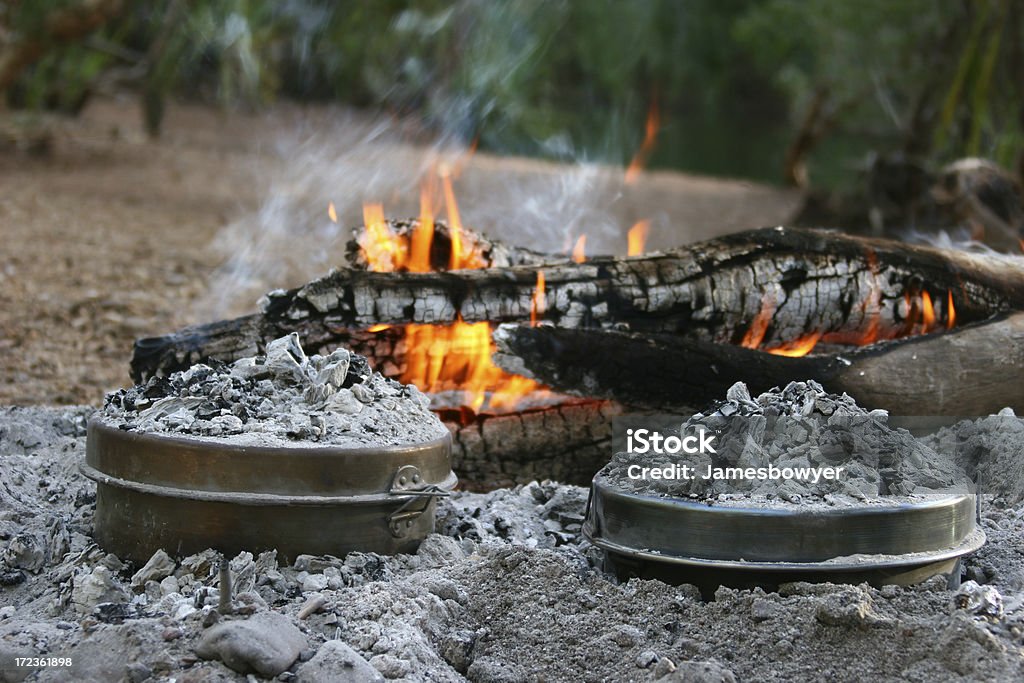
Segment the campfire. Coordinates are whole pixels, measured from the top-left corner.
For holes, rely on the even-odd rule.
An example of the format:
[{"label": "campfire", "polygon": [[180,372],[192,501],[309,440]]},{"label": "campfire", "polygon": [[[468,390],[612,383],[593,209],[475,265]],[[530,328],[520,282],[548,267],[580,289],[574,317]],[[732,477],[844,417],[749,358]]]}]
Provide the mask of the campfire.
[{"label": "campfire", "polygon": [[[494,326],[486,321],[467,323],[460,317],[448,324],[373,325],[366,331],[375,334],[390,333],[395,339],[391,360],[396,380],[416,386],[433,397],[435,409],[465,409],[473,414],[513,412],[559,401],[549,389],[532,380],[505,372],[491,361],[496,349],[492,340]],[[403,231],[394,230],[386,220],[382,204],[365,204],[364,209],[364,227],[357,237],[358,258],[373,272],[398,272],[421,273],[489,267],[489,259],[480,240],[464,231],[452,184],[452,174],[446,166],[429,174],[420,192],[420,216]],[[533,295],[530,314],[532,323],[536,323],[544,308],[544,272],[538,268],[536,289]],[[441,233],[435,229],[434,208],[437,177],[441,181],[447,224]],[[337,222],[333,204],[328,209],[329,217]]]},{"label": "campfire", "polygon": [[137,342],[132,367],[136,381],[211,359],[228,361],[260,352],[269,340],[296,331],[306,347],[326,352],[341,345],[367,357],[381,373],[430,393],[433,408],[452,431],[456,468],[467,485],[485,488],[544,478],[585,483],[608,458],[612,416],[624,410],[676,410],[702,407],[738,381],[746,381],[754,392],[813,377],[834,392],[847,391],[865,405],[911,414],[982,414],[1009,405],[1020,408],[1017,376],[993,370],[1024,356],[1024,289],[1024,274],[1017,259],[930,248],[817,230],[772,228],[740,233],[664,252],[644,253],[650,222],[640,220],[627,232],[627,257],[586,255],[586,235],[577,236],[561,254],[546,254],[492,240],[462,224],[449,170],[442,166],[421,188],[419,218],[406,221],[389,220],[380,204],[365,205],[364,223],[348,246],[348,266],[297,289],[270,293],[260,313]]}]

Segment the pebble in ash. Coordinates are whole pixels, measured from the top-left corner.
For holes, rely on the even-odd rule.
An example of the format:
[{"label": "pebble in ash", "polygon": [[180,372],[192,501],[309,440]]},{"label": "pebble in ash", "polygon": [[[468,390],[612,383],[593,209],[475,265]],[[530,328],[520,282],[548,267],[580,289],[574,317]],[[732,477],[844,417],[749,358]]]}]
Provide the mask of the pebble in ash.
[{"label": "pebble in ash", "polygon": [[905,499],[940,493],[968,492],[971,481],[950,455],[935,452],[904,429],[891,427],[887,411],[862,409],[849,395],[828,394],[818,382],[795,382],[752,398],[745,384],[737,383],[728,390],[726,399],[689,418],[679,427],[678,435],[712,434],[714,447],[675,452],[621,452],[597,475],[616,487],[636,493],[696,499],[721,504],[784,506],[798,504],[837,506],[893,503],[893,496]]},{"label": "pebble in ash", "polygon": [[401,384],[372,371],[366,359],[339,347],[327,355],[306,356],[295,333],[267,343],[265,356],[245,357],[231,364],[198,364],[164,378],[157,376],[140,385],[107,395],[102,416],[106,423],[127,431],[151,432],[190,437],[209,437],[241,445],[321,445],[359,447],[420,443],[445,436],[447,429],[429,409],[429,398],[413,386]]}]

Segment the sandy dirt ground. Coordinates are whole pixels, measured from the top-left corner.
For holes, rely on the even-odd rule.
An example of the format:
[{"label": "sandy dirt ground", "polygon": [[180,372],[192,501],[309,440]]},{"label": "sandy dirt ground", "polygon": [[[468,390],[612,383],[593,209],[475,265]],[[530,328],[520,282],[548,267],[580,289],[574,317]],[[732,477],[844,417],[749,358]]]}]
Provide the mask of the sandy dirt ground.
[{"label": "sandy dirt ground", "polygon": [[[201,107],[172,107],[161,140],[145,138],[134,100],[97,102],[77,120],[49,122],[52,153],[40,158],[7,147],[0,149],[0,404],[97,404],[105,392],[127,383],[127,365],[133,339],[252,310],[259,295],[272,288],[295,286],[327,271],[341,256],[347,233],[327,222],[326,204],[335,201],[343,227],[359,223],[362,201],[382,200],[390,216],[416,215],[416,181],[439,147],[431,138],[394,123],[340,110],[281,108],[258,114],[224,113]],[[664,248],[738,229],[782,223],[796,210],[800,198],[792,192],[753,184],[654,171],[628,187],[622,181],[622,169],[499,158],[484,154],[458,155],[456,187],[465,223],[507,240],[559,251],[572,236],[587,233],[591,253],[622,251],[625,231],[638,220],[651,220],[650,248]]]}]

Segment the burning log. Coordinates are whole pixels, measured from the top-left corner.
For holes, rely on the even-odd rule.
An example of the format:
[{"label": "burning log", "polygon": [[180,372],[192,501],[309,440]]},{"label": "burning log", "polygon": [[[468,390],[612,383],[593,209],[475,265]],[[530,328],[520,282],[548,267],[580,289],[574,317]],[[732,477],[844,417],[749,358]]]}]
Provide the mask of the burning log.
[{"label": "burning log", "polygon": [[[886,409],[897,415],[986,415],[1010,405],[1018,413],[1024,410],[1024,395],[1019,391],[1024,374],[1024,313],[1012,313],[940,334],[908,337],[879,344],[798,357],[769,354],[762,351],[663,334],[640,334],[609,330],[588,330],[504,325],[496,331],[499,367],[536,379],[562,392],[613,399],[634,407],[687,412],[703,408],[737,381],[745,381],[754,393],[813,377],[833,393],[847,392],[864,405]],[[589,359],[600,356],[604,362],[595,365]]]},{"label": "burning log", "polygon": [[451,269],[453,253],[465,252],[472,266],[479,268],[501,268],[520,265],[542,265],[559,257],[491,239],[481,233],[462,227],[451,226],[446,222],[425,217],[412,220],[384,220],[382,212],[368,206],[366,225],[346,246],[346,259],[356,269],[384,272],[437,272]]},{"label": "burning log", "polygon": [[600,257],[583,263],[563,262],[526,266],[422,273],[339,270],[297,289],[272,292],[265,301],[262,312],[237,319],[193,327],[169,335],[137,341],[131,366],[135,381],[183,368],[209,357],[229,361],[259,352],[266,342],[295,330],[304,344],[315,349],[346,342],[353,332],[394,324],[452,324],[458,322],[524,322],[537,312],[538,271],[544,275],[542,318],[560,327],[577,328],[623,325],[636,332],[674,334],[695,340],[782,351],[808,334],[825,343],[865,344],[980,320],[1000,312],[1024,308],[1024,270],[1017,259],[956,252],[815,230],[774,228],[745,232],[666,252],[633,258]]},{"label": "burning log", "polygon": [[[1024,306],[1024,270],[1012,259],[954,252],[814,230],[766,229],[742,233],[658,254],[632,258],[602,257],[580,263],[565,260],[534,263],[535,255],[509,267],[489,267],[475,248],[456,247],[467,233],[449,232],[448,246],[415,267],[413,223],[404,239],[379,249],[362,246],[369,259],[293,290],[270,293],[261,313],[137,341],[131,369],[136,382],[210,359],[228,361],[262,352],[268,340],[297,331],[304,345],[321,352],[342,344],[366,356],[383,372],[438,396],[467,389],[468,400],[435,406],[455,436],[459,476],[485,486],[553,475],[564,481],[585,481],[606,456],[609,403],[593,400],[596,395],[612,396],[631,405],[676,406],[686,391],[695,399],[721,394],[735,379],[746,379],[759,389],[796,377],[821,379],[833,390],[847,389],[860,399],[876,382],[895,387],[885,399],[892,403],[904,377],[927,397],[939,385],[920,380],[943,372],[911,362],[903,373],[878,360],[844,373],[841,387],[827,380],[843,360],[778,358],[775,354],[800,356],[816,347],[856,346],[917,335],[936,340],[958,364],[957,335],[932,335]],[[589,398],[580,407],[518,402],[518,397],[543,395],[546,388],[522,376],[508,375],[490,363],[492,325],[525,322],[555,325],[524,332],[506,350],[523,356],[513,370],[550,381]],[[971,402],[957,404],[959,397],[976,395],[978,383],[968,371],[962,392],[945,394],[944,410],[964,414]],[[547,352],[560,362],[599,367],[577,376],[542,359],[542,342],[529,342],[531,334],[547,343]],[[685,381],[669,381],[668,366],[695,368]],[[506,401],[490,380],[511,385],[517,401]],[[438,380],[438,366],[458,365],[451,379]],[[446,263],[458,268],[439,272],[417,272]],[[368,216],[369,231],[384,219]]]},{"label": "burning log", "polygon": [[581,400],[577,399],[546,407],[499,415],[478,414],[468,417],[457,410],[440,410],[439,415],[452,432],[453,454],[453,468],[459,473],[460,483],[469,490],[484,490],[547,479],[588,486],[594,473],[606,463],[611,452],[612,419],[622,409],[610,401]]}]

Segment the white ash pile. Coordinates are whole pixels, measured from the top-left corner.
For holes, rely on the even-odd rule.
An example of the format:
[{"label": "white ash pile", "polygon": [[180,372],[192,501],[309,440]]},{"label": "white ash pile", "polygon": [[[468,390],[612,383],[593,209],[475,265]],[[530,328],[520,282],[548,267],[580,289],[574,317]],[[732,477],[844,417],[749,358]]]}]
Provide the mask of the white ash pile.
[{"label": "white ash pile", "polygon": [[[949,456],[935,452],[904,429],[890,427],[887,411],[862,409],[848,394],[828,394],[818,382],[792,382],[783,389],[776,388],[752,398],[745,384],[737,383],[728,390],[726,399],[684,421],[677,434],[696,434],[703,431],[714,435],[714,453],[620,452],[599,475],[620,488],[640,493],[707,500],[775,505],[812,504],[839,506],[884,502],[884,498],[970,491],[971,484],[965,472]],[[635,465],[654,469],[688,464],[693,476],[673,478],[629,477],[629,467]],[[728,468],[756,471],[756,476],[715,476]],[[831,468],[835,478],[813,477],[813,471]],[[808,473],[807,477],[771,476],[786,470]]]},{"label": "white ash pile", "polygon": [[311,443],[322,445],[369,446],[420,443],[440,438],[448,431],[429,409],[429,399],[415,387],[389,379],[372,370],[365,358],[340,347],[326,356],[306,356],[295,333],[268,343],[265,356],[243,358],[231,364],[198,364],[164,378],[155,376],[144,384],[108,394],[102,416],[108,424],[125,430],[200,437],[213,437],[242,445],[271,445]]},{"label": "white ash pile", "polygon": [[977,419],[967,419],[922,438],[923,442],[939,452],[951,454],[977,485],[978,493],[991,494],[994,500],[1006,507],[1015,506],[1024,501],[1024,458],[1020,457],[1024,442],[1024,418],[1017,417],[1011,408],[1005,408],[997,414]]}]

